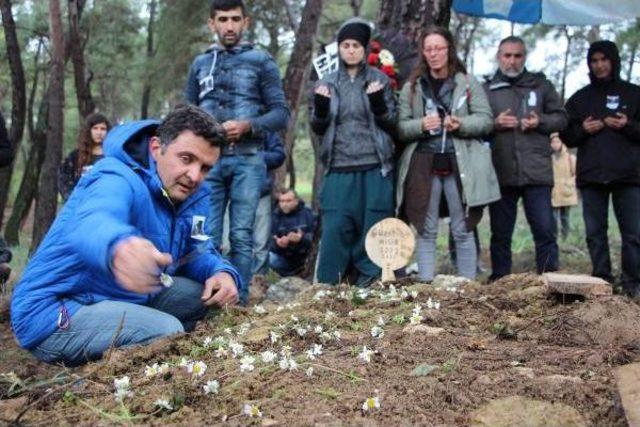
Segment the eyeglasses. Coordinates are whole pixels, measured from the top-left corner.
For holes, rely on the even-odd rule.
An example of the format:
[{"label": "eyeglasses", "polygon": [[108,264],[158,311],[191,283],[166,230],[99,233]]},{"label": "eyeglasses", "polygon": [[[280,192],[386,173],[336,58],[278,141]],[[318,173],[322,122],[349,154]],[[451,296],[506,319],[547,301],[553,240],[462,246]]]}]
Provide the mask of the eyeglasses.
[{"label": "eyeglasses", "polygon": [[427,47],[423,48],[423,52],[429,54],[433,52],[435,52],[439,53],[447,50],[448,48],[448,46],[435,46],[433,47]]}]

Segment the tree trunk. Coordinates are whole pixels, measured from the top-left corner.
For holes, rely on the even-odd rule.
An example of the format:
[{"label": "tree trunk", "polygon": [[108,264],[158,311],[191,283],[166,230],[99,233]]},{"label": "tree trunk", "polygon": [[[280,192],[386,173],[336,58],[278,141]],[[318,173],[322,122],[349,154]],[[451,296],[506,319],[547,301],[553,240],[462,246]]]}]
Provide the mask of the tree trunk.
[{"label": "tree trunk", "polygon": [[[10,0],[0,0],[0,12],[2,16],[2,20],[7,56],[11,73],[12,97],[11,126],[9,130],[9,135],[14,152],[18,151],[24,130],[26,111],[26,88],[24,71],[21,56],[21,51],[17,35],[16,28],[11,9],[12,5]],[[0,169],[0,228],[2,225],[3,217],[3,213],[7,203],[11,178],[13,170],[13,162],[12,164]]]},{"label": "tree trunk", "polygon": [[47,134],[48,97],[48,93],[45,92],[39,107],[37,127],[33,132],[31,136],[32,141],[20,187],[14,203],[11,215],[7,222],[5,233],[5,239],[9,245],[19,245],[19,231],[30,210],[38,189],[38,182],[45,155]]},{"label": "tree trunk", "polygon": [[51,69],[49,88],[49,101],[47,143],[45,157],[39,180],[38,196],[36,201],[35,220],[31,252],[35,251],[55,218],[56,213],[58,192],[57,173],[62,158],[63,129],[64,77],[64,40],[59,0],[49,0],[50,39],[52,44]]},{"label": "tree trunk", "polygon": [[[284,147],[287,160],[292,156],[295,134],[295,126],[297,119],[297,114],[302,92],[309,74],[314,39],[321,15],[323,4],[323,0],[307,0],[303,9],[300,24],[292,54],[284,78],[284,90],[291,112],[291,118],[285,136]],[[276,170],[275,179],[276,187],[284,185],[287,173],[286,166],[289,162],[285,162],[285,164]]]},{"label": "tree trunk", "polygon": [[417,42],[421,33],[426,27],[434,25],[448,27],[451,15],[451,8],[452,0],[381,0],[377,21],[381,34],[391,30],[401,33],[412,40],[413,42]]},{"label": "tree trunk", "polygon": [[[157,0],[149,0],[149,6],[150,12],[147,30],[147,70],[151,70],[153,59],[155,55],[154,42],[154,28],[157,5]],[[150,71],[145,72],[145,80],[143,90],[141,105],[141,119],[145,119],[148,118],[148,110],[150,99],[152,86],[151,85]]]},{"label": "tree trunk", "polygon": [[630,81],[632,76],[632,75],[637,53],[638,51],[639,45],[636,41],[631,47],[629,58],[626,81]]},{"label": "tree trunk", "polygon": [[92,96],[90,86],[92,78],[92,73],[86,69],[84,53],[88,38],[88,34],[83,37],[81,33],[79,23],[82,11],[86,0],[68,0],[69,44],[71,58],[73,65],[76,94],[79,114],[81,118],[85,118],[95,110],[95,103]]},{"label": "tree trunk", "polygon": [[[33,116],[33,109],[39,81],[40,71],[40,57],[44,43],[44,39],[40,38],[34,59],[34,74],[27,107],[27,124],[31,145],[28,153],[23,154],[27,160],[19,190],[14,201],[12,211],[5,228],[5,239],[9,245],[19,245],[19,232],[28,214],[36,194],[38,179],[42,162],[35,158],[36,154],[41,154],[40,160],[44,158],[44,149],[46,142],[48,95],[46,89],[40,104],[38,115],[37,130],[34,129]],[[39,144],[43,145],[41,153],[34,148]]]},{"label": "tree trunk", "polygon": [[360,16],[361,9],[363,2],[363,0],[350,0],[350,6],[352,10],[352,14],[357,17]]},{"label": "tree trunk", "polygon": [[564,104],[565,99],[566,85],[566,80],[568,72],[568,64],[571,51],[572,43],[573,39],[573,35],[570,34],[568,28],[564,25],[562,29],[564,35],[566,39],[567,44],[564,56],[563,67],[562,72],[561,87],[560,98]]}]

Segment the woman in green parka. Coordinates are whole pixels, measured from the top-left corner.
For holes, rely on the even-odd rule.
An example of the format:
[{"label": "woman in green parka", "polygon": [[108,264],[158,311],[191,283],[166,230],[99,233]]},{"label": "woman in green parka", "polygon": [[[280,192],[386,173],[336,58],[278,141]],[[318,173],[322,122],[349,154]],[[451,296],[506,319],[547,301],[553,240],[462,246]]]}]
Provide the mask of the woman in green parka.
[{"label": "woman in green parka", "polygon": [[398,176],[397,206],[400,214],[418,230],[417,256],[419,280],[431,282],[435,274],[436,242],[441,201],[444,196],[451,223],[451,228],[456,247],[456,265],[459,275],[475,279],[477,255],[472,231],[480,218],[483,206],[500,198],[499,186],[491,160],[490,146],[481,139],[493,129],[492,112],[484,91],[475,78],[467,73],[457,54],[451,33],[445,28],[431,27],[425,32],[421,40],[421,59],[401,92],[398,132],[401,141],[408,144],[401,158]]}]

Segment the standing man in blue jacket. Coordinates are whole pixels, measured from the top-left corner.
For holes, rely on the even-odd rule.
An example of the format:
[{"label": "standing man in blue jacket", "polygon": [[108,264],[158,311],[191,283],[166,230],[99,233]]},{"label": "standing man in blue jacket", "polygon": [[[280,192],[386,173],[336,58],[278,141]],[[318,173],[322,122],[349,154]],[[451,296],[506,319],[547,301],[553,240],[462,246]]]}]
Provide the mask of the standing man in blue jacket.
[{"label": "standing man in blue jacket", "polygon": [[219,43],[194,59],[189,72],[185,94],[188,102],[199,106],[217,118],[222,124],[228,144],[223,147],[221,158],[208,177],[211,188],[211,226],[214,242],[219,248],[222,232],[222,221],[225,208],[229,203],[230,221],[230,260],[240,273],[244,285],[240,290],[240,301],[246,303],[248,296],[248,288],[252,274],[253,252],[253,227],[261,190],[266,174],[266,167],[261,153],[267,132],[279,132],[286,127],[289,117],[289,112],[282,87],[277,63],[266,53],[255,49],[251,43],[242,41],[242,36],[250,21],[242,0],[213,0],[210,9],[209,29],[217,35]]},{"label": "standing man in blue jacket", "polygon": [[210,308],[236,303],[240,279],[236,270],[218,255],[203,226],[207,223],[209,190],[203,181],[220,156],[219,137],[214,118],[197,107],[187,106],[174,110],[162,123],[148,120],[122,125],[111,131],[104,144],[105,157],[83,176],[34,255],[14,291],[11,308],[12,327],[21,346],[29,350],[40,360],[75,365],[99,358],[112,344],[116,347],[147,343],[159,338],[191,330]]}]

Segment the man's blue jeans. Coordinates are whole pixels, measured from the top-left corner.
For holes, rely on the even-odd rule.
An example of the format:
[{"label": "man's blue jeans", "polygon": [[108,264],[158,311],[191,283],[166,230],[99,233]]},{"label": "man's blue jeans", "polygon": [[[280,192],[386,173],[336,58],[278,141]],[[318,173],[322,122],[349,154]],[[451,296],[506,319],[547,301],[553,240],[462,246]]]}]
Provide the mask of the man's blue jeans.
[{"label": "man's blue jeans", "polygon": [[99,359],[111,346],[118,347],[145,344],[160,338],[192,330],[198,321],[204,317],[208,309],[200,300],[203,288],[201,284],[185,278],[174,277],[174,283],[172,287],[163,290],[150,298],[148,305],[141,305],[118,301],[102,301],[95,304],[83,306],[72,316],[69,327],[55,332],[31,351],[40,360],[50,363],[64,363],[69,366],[79,365],[88,361]]},{"label": "man's blue jeans", "polygon": [[518,198],[523,197],[525,215],[530,226],[535,244],[536,268],[538,274],[545,272],[558,271],[559,253],[556,238],[555,227],[551,202],[551,187],[542,185],[532,185],[519,187],[501,187],[501,200],[490,204],[491,241],[490,246],[492,269],[490,280],[495,280],[511,273],[512,262],[511,245],[517,214],[517,208]]},{"label": "man's blue jeans", "polygon": [[266,167],[263,156],[259,153],[251,155],[226,155],[221,157],[212,170],[207,179],[211,189],[211,214],[209,219],[214,245],[219,248],[221,244],[223,228],[223,218],[227,204],[229,204],[230,229],[229,233],[230,247],[229,257],[230,261],[237,269],[242,281],[239,291],[240,303],[246,304],[248,297],[248,289],[252,275],[253,253],[253,228],[262,185],[266,177]]}]

